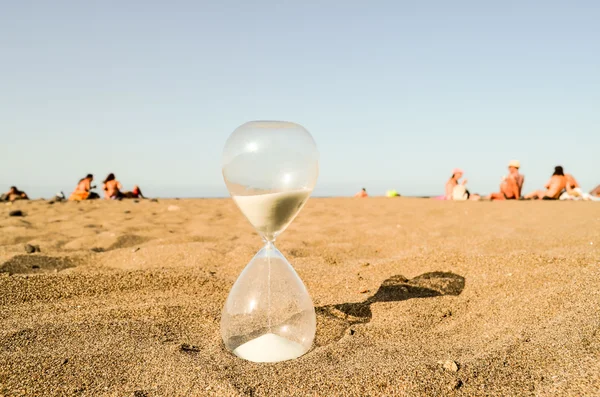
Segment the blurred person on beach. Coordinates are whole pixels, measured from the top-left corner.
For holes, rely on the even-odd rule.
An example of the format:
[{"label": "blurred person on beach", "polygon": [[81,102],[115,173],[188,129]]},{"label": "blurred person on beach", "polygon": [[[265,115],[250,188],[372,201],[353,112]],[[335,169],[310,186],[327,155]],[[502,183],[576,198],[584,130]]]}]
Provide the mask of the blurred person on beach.
[{"label": "blurred person on beach", "polygon": [[600,185],[597,186],[597,187],[590,192],[590,195],[596,197],[600,197]]},{"label": "blurred person on beach", "polygon": [[135,185],[132,191],[126,191],[121,193],[121,197],[124,198],[130,198],[135,199],[140,198],[144,199],[146,198],[142,193],[140,188],[136,185]]},{"label": "blurred person on beach", "polygon": [[524,197],[524,198],[528,200],[532,199],[553,200],[558,200],[564,189],[566,189],[567,183],[567,179],[565,176],[564,171],[562,166],[556,166],[553,174],[551,178],[545,186],[546,190],[539,190],[532,192]]},{"label": "blurred person on beach", "polygon": [[[445,200],[465,200],[469,198],[470,194],[466,188],[466,185],[468,181],[466,178],[464,180],[460,181],[464,174],[463,170],[459,168],[455,168],[452,172],[452,176],[447,182],[445,186]],[[456,188],[456,194],[454,193]]]},{"label": "blurred person on beach", "polygon": [[357,193],[356,193],[354,197],[359,198],[364,198],[368,197],[368,195],[366,189],[367,188],[363,188]]},{"label": "blurred person on beach", "polygon": [[78,201],[94,199],[99,199],[99,194],[90,191],[97,186],[92,186],[91,183],[94,178],[92,174],[88,174],[86,177],[80,180],[74,192],[70,195],[69,200],[72,201]]},{"label": "blurred person on beach", "polygon": [[435,197],[435,199],[442,200],[452,200],[456,201],[475,200],[479,200],[481,199],[480,195],[476,194],[472,194],[467,190],[466,186],[468,179],[460,180],[464,174],[463,170],[459,168],[455,168],[452,172],[452,176],[447,182],[445,186],[445,195]]},{"label": "blurred person on beach", "polygon": [[105,199],[118,199],[123,197],[121,192],[122,186],[120,182],[115,177],[114,173],[110,173],[103,182],[103,187]]},{"label": "blurred person on beach", "polygon": [[19,200],[29,200],[29,198],[25,192],[18,190],[17,186],[12,186],[7,193],[1,195],[0,197],[0,201],[7,201],[11,202]]},{"label": "blurred person on beach", "polygon": [[500,193],[493,193],[485,199],[494,200],[515,200],[520,198],[524,181],[524,175],[519,173],[520,163],[518,160],[513,160],[509,162],[508,168],[509,172],[508,176],[503,177],[500,186]]},{"label": "blurred person on beach", "polygon": [[130,198],[134,199],[139,198],[145,198],[140,189],[139,186],[135,185],[132,191],[122,191],[122,184],[118,181],[113,173],[110,173],[103,182],[104,186],[103,188],[105,192],[105,199],[120,200],[124,198]]}]

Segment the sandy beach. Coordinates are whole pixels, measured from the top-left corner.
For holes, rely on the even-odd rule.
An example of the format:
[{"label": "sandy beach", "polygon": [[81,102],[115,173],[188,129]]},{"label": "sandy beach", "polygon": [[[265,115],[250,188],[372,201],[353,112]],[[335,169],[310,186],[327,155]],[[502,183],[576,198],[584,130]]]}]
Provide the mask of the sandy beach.
[{"label": "sandy beach", "polygon": [[[518,396],[600,395],[600,204],[587,202],[451,202],[408,198],[328,199],[312,198],[276,244],[293,265],[311,294],[317,313],[317,335],[313,350],[296,360],[274,364],[256,364],[240,360],[224,349],[219,332],[220,313],[228,293],[239,273],[263,244],[230,199],[57,203],[39,201],[0,205],[0,396],[58,396],[362,396],[399,395]],[[39,252],[27,253],[24,245],[39,246]],[[13,210],[21,210],[25,216],[9,217]]]}]

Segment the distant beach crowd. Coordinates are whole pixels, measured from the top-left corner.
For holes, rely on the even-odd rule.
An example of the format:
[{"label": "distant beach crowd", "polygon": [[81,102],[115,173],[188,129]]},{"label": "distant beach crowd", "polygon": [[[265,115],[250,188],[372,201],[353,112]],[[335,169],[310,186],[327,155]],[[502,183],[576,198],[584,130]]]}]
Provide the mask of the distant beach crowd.
[{"label": "distant beach crowd", "polygon": [[[589,193],[584,192],[574,176],[564,172],[563,166],[556,166],[553,173],[543,189],[533,191],[526,195],[522,195],[525,177],[520,171],[521,165],[519,160],[511,160],[508,165],[508,174],[502,177],[498,192],[493,193],[487,196],[482,196],[478,194],[472,194],[467,188],[467,179],[463,179],[464,171],[459,168],[455,168],[445,186],[445,194],[433,198],[440,200],[464,201],[469,200],[489,200],[493,201],[512,200],[577,200],[600,201],[600,184]],[[365,187],[354,196],[358,198],[369,197]],[[389,197],[400,196],[395,190],[390,190],[385,194]]]},{"label": "distant beach crowd", "polygon": [[[543,189],[533,191],[526,195],[522,195],[525,177],[520,171],[521,165],[518,160],[511,160],[508,165],[508,174],[501,179],[499,191],[486,196],[482,196],[476,193],[471,193],[467,188],[467,178],[463,179],[464,171],[459,168],[452,169],[452,174],[446,183],[443,195],[434,197],[434,199],[459,201],[474,200],[489,200],[493,201],[512,200],[577,200],[600,201],[600,185],[589,192],[584,192],[574,176],[564,172],[563,166],[556,166],[553,173]],[[131,191],[124,190],[122,185],[116,178],[115,174],[111,173],[101,182],[104,199],[115,200],[145,198],[139,186],[134,185]],[[53,201],[76,201],[100,199],[100,195],[93,190],[97,187],[91,183],[95,180],[93,174],[87,174],[84,178],[80,179],[74,191],[67,197],[61,192],[54,197]],[[28,195],[15,186],[11,186],[8,192],[0,195],[0,201],[10,202],[29,199]],[[354,196],[360,198],[370,197],[366,188],[363,188]],[[395,190],[388,190],[385,196],[396,197],[401,195]]]},{"label": "distant beach crowd", "polygon": [[[116,178],[115,174],[111,173],[102,181],[104,195],[104,199],[115,200],[145,198],[139,186],[135,185],[131,191],[124,191],[122,185]],[[99,199],[100,195],[93,191],[97,187],[91,183],[95,180],[93,174],[87,174],[84,178],[80,179],[75,189],[68,198],[62,192],[56,195],[53,199],[55,201],[64,201],[62,200],[77,201]],[[6,201],[11,202],[19,200],[28,200],[29,198],[25,192],[20,190],[15,186],[11,186],[8,192],[0,195],[0,201]]]}]

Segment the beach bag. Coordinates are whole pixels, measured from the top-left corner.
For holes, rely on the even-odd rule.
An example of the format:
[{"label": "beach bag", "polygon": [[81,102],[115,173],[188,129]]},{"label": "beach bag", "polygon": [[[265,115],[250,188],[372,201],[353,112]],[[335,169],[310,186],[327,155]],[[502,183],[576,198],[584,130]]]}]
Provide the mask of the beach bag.
[{"label": "beach bag", "polygon": [[469,196],[469,193],[464,185],[458,185],[453,188],[452,196],[452,200],[459,201],[463,201],[468,200]]}]

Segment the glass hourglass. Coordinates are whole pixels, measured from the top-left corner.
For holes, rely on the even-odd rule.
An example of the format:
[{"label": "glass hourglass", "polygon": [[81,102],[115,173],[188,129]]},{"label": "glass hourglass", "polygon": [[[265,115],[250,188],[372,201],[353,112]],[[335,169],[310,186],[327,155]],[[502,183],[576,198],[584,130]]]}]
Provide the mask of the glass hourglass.
[{"label": "glass hourglass", "polygon": [[221,335],[227,349],[239,357],[254,362],[277,362],[296,358],[306,353],[312,346],[316,329],[316,317],[312,301],[304,285],[290,264],[274,245],[276,239],[294,219],[308,199],[317,181],[319,155],[314,140],[308,131],[298,124],[278,121],[253,121],[238,127],[227,140],[223,153],[222,170],[225,183],[235,203],[266,244],[246,266],[232,287],[224,306],[221,319]]}]

